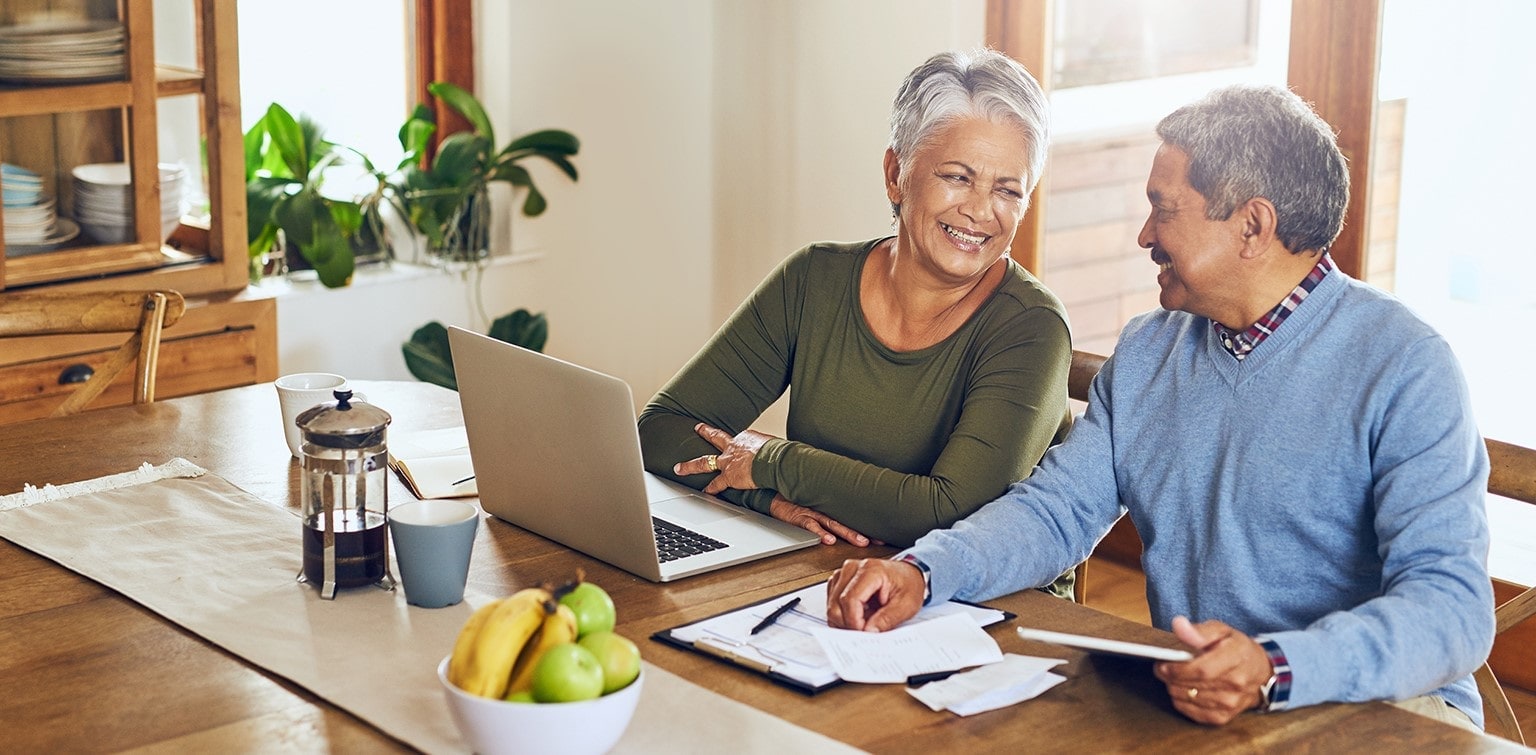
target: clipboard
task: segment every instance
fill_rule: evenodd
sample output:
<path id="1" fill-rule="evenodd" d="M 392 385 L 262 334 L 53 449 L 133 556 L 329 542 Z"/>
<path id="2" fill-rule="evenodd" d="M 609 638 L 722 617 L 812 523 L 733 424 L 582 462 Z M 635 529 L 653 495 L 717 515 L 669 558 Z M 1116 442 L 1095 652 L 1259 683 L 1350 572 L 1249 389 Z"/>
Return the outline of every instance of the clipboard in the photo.
<path id="1" fill-rule="evenodd" d="M 653 633 L 651 639 L 674 647 L 708 656 L 718 661 L 757 673 L 780 685 L 808 695 L 813 695 L 844 683 L 832 669 L 810 632 L 817 627 L 825 627 L 825 582 L 818 582 L 705 618 Z M 969 613 L 983 626 L 990 626 L 1017 618 L 1013 613 L 978 604 L 952 600 L 943 604 L 925 607 L 910 622 L 938 618 L 958 612 Z M 770 631 L 752 635 L 751 629 L 785 603 L 798 597 L 801 602 L 777 620 Z"/>

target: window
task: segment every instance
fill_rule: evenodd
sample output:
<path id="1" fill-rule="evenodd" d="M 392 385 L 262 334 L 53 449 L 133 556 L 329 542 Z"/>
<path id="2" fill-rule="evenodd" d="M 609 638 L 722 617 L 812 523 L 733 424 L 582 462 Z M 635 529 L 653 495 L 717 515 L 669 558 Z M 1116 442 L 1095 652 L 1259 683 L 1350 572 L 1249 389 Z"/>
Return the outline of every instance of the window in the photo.
<path id="1" fill-rule="evenodd" d="M 1056 4 L 1055 51 L 1051 73 L 1054 86 L 1059 89 L 1252 65 L 1256 61 L 1258 0 L 1076 0 Z"/>
<path id="2" fill-rule="evenodd" d="M 1528 177 L 1536 173 L 1536 149 L 1529 138 L 1528 88 L 1536 78 L 1536 58 L 1525 52 L 1525 31 L 1536 25 L 1536 5 L 1511 1 L 1451 7 L 1415 0 L 1388 0 L 1383 9 L 1377 116 L 1377 142 L 1371 188 L 1373 205 L 1390 207 L 1391 213 L 1374 213 L 1369 230 L 1368 281 L 1395 292 L 1449 340 L 1466 372 L 1481 429 L 1487 436 L 1528 446 L 1536 445 L 1536 403 L 1530 399 L 1529 380 L 1536 371 L 1536 354 L 1525 331 L 1536 312 L 1536 261 L 1523 220 L 1528 210 Z M 1394 149 L 1382 149 L 1384 138 L 1396 140 Z"/>
<path id="3" fill-rule="evenodd" d="M 416 103 L 409 0 L 324 0 L 264 0 L 239 4 L 239 18 L 242 128 L 249 128 L 275 101 L 296 117 L 306 113 L 324 128 L 327 140 L 362 151 L 380 168 L 393 168 L 402 155 L 396 132 Z"/>

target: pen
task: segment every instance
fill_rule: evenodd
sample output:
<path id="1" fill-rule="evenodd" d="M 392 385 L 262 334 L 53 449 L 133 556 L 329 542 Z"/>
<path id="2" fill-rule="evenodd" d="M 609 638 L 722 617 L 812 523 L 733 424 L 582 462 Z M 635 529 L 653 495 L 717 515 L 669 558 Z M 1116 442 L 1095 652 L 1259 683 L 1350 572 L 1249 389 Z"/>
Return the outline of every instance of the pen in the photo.
<path id="1" fill-rule="evenodd" d="M 475 479 L 475 475 L 472 475 L 456 481 L 452 483 L 452 486 L 456 486 L 469 481 Z"/>
<path id="2" fill-rule="evenodd" d="M 795 597 L 776 609 L 750 630 L 750 634 L 754 635 L 774 624 L 780 617 L 795 607 L 800 601 L 800 597 Z"/>
<path id="3" fill-rule="evenodd" d="M 950 670 L 912 675 L 907 678 L 906 683 L 908 687 L 917 687 L 930 682 L 943 680 L 959 672 L 959 670 Z"/>

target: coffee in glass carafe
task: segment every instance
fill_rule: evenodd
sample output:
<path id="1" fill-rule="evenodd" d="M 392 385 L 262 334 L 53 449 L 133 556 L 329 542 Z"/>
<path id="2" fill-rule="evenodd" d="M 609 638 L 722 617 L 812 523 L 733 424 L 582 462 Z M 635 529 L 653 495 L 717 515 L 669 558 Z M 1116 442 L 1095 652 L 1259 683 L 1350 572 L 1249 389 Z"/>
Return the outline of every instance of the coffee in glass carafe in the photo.
<path id="1" fill-rule="evenodd" d="M 301 413 L 295 420 L 302 433 L 301 459 L 302 535 L 303 568 L 297 578 L 318 588 L 323 599 L 334 599 L 337 589 L 370 585 L 392 590 L 395 583 L 389 571 L 387 526 L 388 504 L 386 429 L 391 420 L 389 413 L 362 401 L 354 401 L 352 391 L 334 391 L 336 402 L 320 404 Z"/>

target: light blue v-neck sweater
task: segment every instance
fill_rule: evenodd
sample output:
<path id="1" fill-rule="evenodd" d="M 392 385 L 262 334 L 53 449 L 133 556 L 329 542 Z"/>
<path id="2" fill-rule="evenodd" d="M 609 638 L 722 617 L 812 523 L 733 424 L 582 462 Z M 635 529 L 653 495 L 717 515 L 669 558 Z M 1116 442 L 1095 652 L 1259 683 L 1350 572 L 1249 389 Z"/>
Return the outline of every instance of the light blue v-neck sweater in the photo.
<path id="1" fill-rule="evenodd" d="M 1493 640 L 1492 594 L 1486 564 L 1488 533 L 1483 499 L 1489 467 L 1462 375 L 1447 343 L 1396 299 L 1333 270 L 1269 338 L 1240 363 L 1221 348 L 1206 317 L 1159 310 L 1132 320 L 1094 384 L 1086 413 L 1064 443 L 1049 451 L 1033 475 L 949 530 L 934 531 L 909 550 L 932 568 L 932 599 L 984 599 L 1049 582 L 1065 568 L 1085 558 L 1122 512 L 1127 510 L 1145 543 L 1143 559 L 1153 622 L 1166 630 L 1176 615 L 1221 620 L 1250 635 L 1267 635 L 1280 645 L 1293 668 L 1291 707 L 1330 701 L 1397 700 L 1434 691 L 1481 723 L 1481 705 L 1470 674 L 1487 656 Z"/>

